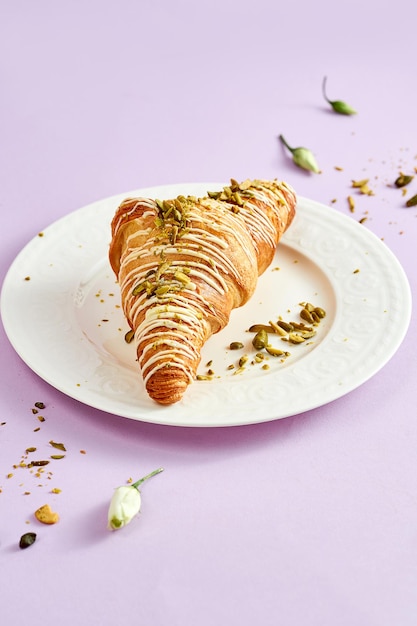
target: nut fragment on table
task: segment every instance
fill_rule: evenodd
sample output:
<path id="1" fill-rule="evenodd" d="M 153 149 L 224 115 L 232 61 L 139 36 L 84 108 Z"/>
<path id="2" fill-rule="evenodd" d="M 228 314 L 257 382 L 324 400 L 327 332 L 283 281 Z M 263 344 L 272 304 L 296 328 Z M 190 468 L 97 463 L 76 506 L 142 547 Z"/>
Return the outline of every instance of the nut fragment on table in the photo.
<path id="1" fill-rule="evenodd" d="M 59 516 L 57 512 L 53 512 L 49 504 L 45 504 L 35 511 L 35 515 L 36 519 L 42 523 L 47 524 L 56 524 L 59 520 Z"/>
<path id="2" fill-rule="evenodd" d="M 30 532 L 23 534 L 20 539 L 19 544 L 20 549 L 25 549 L 30 546 L 35 542 L 36 538 L 36 533 Z"/>

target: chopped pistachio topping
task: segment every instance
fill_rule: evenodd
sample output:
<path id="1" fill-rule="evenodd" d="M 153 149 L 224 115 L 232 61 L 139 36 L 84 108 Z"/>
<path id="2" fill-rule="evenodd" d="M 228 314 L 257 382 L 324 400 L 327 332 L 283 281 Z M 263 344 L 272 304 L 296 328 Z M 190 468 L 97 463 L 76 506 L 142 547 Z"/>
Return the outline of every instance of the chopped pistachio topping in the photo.
<path id="1" fill-rule="evenodd" d="M 158 208 L 158 215 L 155 221 L 155 226 L 161 230 L 162 238 L 167 238 L 171 244 L 175 244 L 177 240 L 188 230 L 187 228 L 189 212 L 190 207 L 196 199 L 192 197 L 186 197 L 181 195 L 176 198 L 171 200 L 162 200 L 156 199 L 155 201 Z"/>
<path id="2" fill-rule="evenodd" d="M 229 185 L 224 187 L 221 191 L 208 191 L 207 193 L 208 197 L 217 200 L 226 202 L 231 205 L 230 209 L 232 212 L 237 214 L 244 205 L 247 200 L 253 197 L 253 192 L 249 189 L 256 186 L 256 181 L 246 180 L 240 183 L 232 178 Z M 262 185 L 264 188 L 268 186 L 263 180 Z M 271 184 L 271 189 L 274 189 Z"/>

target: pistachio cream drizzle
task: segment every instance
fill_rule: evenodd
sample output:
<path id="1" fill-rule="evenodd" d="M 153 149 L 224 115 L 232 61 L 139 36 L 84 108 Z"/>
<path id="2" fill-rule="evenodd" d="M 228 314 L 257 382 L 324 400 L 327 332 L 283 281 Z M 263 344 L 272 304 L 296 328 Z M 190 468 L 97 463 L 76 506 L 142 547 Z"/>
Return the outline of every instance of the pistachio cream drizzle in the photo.
<path id="1" fill-rule="evenodd" d="M 123 302 L 130 302 L 129 317 L 135 330 L 135 343 L 139 349 L 139 363 L 142 369 L 145 384 L 155 372 L 164 367 L 177 367 L 184 371 L 191 383 L 195 375 L 195 368 L 189 366 L 199 360 L 199 348 L 204 342 L 207 335 L 207 312 L 215 313 L 212 306 L 197 287 L 198 282 L 203 281 L 221 296 L 227 292 L 227 278 L 238 280 L 239 276 L 229 256 L 227 239 L 236 238 L 251 267 L 257 265 L 256 240 L 264 241 L 271 245 L 275 245 L 276 233 L 274 225 L 268 220 L 258 202 L 266 204 L 279 216 L 279 206 L 286 206 L 285 192 L 294 193 L 283 183 L 267 183 L 259 181 L 246 181 L 240 184 L 232 179 L 231 184 L 219 192 L 209 192 L 208 197 L 200 199 L 181 196 L 173 200 L 158 200 L 140 199 L 130 210 L 128 215 L 133 215 L 138 204 L 147 207 L 140 219 L 153 216 L 155 225 L 135 232 L 127 238 L 127 248 L 121 261 L 128 270 L 120 284 Z M 116 226 L 116 230 L 126 218 L 126 213 Z M 138 273 L 137 261 L 140 257 L 142 264 Z M 144 318 L 138 325 L 138 317 L 144 313 Z M 226 237 L 221 237 L 218 233 L 225 233 Z M 133 303 L 129 293 L 135 297 Z"/>

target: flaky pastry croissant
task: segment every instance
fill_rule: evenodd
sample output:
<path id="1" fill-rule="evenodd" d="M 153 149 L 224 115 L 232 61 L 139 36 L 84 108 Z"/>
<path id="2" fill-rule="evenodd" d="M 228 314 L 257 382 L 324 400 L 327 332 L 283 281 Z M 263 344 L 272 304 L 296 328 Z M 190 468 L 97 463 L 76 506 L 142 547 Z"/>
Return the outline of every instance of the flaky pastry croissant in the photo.
<path id="1" fill-rule="evenodd" d="M 112 238 L 109 251 L 110 262 L 119 282 L 124 313 L 134 335 L 138 361 L 149 396 L 158 403 L 169 405 L 181 399 L 187 387 L 196 377 L 202 347 L 209 337 L 227 325 L 232 309 L 244 305 L 255 291 L 258 278 L 272 262 L 279 239 L 294 218 L 296 199 L 295 192 L 287 183 L 274 181 L 247 180 L 240 184 L 232 179 L 230 185 L 217 192 L 208 192 L 205 198 L 179 196 L 175 199 L 163 201 L 145 198 L 124 199 L 112 221 Z"/>

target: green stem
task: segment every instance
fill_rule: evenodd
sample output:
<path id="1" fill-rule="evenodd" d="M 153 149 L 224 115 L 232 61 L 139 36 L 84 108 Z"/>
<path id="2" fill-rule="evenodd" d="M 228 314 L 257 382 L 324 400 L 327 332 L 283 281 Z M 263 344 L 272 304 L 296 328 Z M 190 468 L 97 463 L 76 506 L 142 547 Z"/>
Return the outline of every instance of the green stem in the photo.
<path id="1" fill-rule="evenodd" d="M 286 148 L 292 153 L 294 152 L 294 149 L 290 147 L 284 138 L 283 135 L 279 135 L 279 138 Z"/>
<path id="2" fill-rule="evenodd" d="M 330 104 L 332 104 L 330 100 L 328 98 L 326 94 L 326 87 L 327 77 L 326 75 L 323 79 L 322 87 L 322 91 L 324 99 Z"/>
<path id="3" fill-rule="evenodd" d="M 163 468 L 161 467 L 157 469 L 148 474 L 144 477 L 140 479 L 131 485 L 133 487 L 137 489 L 141 484 L 150 478 L 163 471 Z"/>

